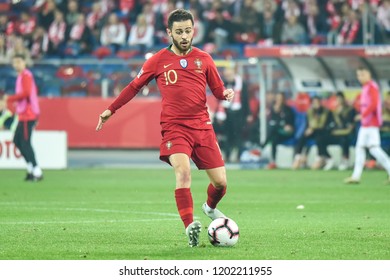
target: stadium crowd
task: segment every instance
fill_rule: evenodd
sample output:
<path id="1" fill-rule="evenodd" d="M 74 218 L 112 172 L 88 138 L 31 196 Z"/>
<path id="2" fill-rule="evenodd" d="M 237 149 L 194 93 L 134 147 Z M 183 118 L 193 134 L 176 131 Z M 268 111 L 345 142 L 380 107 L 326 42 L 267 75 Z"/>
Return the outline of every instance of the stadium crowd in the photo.
<path id="1" fill-rule="evenodd" d="M 389 41 L 390 27 L 390 0 L 243 0 L 239 1 L 227 0 L 212 1 L 208 0 L 138 0 L 79 0 L 30 0 L 22 1 L 0 0 L 0 62 L 5 63 L 15 52 L 27 54 L 33 59 L 48 57 L 56 57 L 115 54 L 122 50 L 133 50 L 135 54 L 158 47 L 169 42 L 165 31 L 167 15 L 174 9 L 183 7 L 192 11 L 196 19 L 195 28 L 194 45 L 202 46 L 209 52 L 217 52 L 226 45 L 234 45 L 241 46 L 247 44 L 269 45 L 276 44 L 330 44 L 345 45 L 365 43 L 365 38 L 370 38 L 369 43 L 381 44 Z M 374 27 L 364 32 L 363 24 Z M 368 20 L 371 24 L 365 23 L 364 16 L 368 16 Z"/>

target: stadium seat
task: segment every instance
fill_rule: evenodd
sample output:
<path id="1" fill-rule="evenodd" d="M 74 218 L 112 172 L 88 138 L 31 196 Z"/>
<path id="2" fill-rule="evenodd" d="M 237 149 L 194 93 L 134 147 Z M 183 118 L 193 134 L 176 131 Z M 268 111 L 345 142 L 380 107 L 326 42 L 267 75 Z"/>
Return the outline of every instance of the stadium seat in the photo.
<path id="1" fill-rule="evenodd" d="M 138 50 L 132 49 L 134 50 L 119 50 L 116 55 L 118 57 L 122 59 L 125 59 L 126 60 L 138 55 L 140 52 Z"/>
<path id="2" fill-rule="evenodd" d="M 84 78 L 74 78 L 68 80 L 62 85 L 61 90 L 61 95 L 64 96 L 87 96 L 87 92 L 88 80 Z"/>
<path id="3" fill-rule="evenodd" d="M 93 56 L 99 59 L 101 59 L 108 56 L 112 55 L 114 52 L 111 47 L 105 46 L 101 46 L 97 48 L 92 52 L 92 54 Z"/>
<path id="4" fill-rule="evenodd" d="M 56 73 L 56 77 L 61 78 L 59 79 L 67 80 L 71 79 L 80 78 L 84 77 L 84 73 L 82 68 L 79 66 L 68 65 L 64 65 L 59 67 Z"/>
<path id="5" fill-rule="evenodd" d="M 8 12 L 10 9 L 10 3 L 6 3 L 2 2 L 1 4 L 0 2 L 0 12 Z"/>

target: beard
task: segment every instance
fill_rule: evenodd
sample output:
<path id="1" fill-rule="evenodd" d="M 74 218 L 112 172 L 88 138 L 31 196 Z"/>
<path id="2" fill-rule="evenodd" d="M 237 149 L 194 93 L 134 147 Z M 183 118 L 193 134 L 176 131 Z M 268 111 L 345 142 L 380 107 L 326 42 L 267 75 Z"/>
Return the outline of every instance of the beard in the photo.
<path id="1" fill-rule="evenodd" d="M 186 46 L 182 46 L 179 42 L 180 41 L 175 40 L 172 35 L 172 41 L 174 45 L 180 52 L 181 53 L 185 53 L 191 48 L 192 42 L 192 38 L 188 41 L 187 39 L 186 43 L 187 41 L 187 45 Z"/>

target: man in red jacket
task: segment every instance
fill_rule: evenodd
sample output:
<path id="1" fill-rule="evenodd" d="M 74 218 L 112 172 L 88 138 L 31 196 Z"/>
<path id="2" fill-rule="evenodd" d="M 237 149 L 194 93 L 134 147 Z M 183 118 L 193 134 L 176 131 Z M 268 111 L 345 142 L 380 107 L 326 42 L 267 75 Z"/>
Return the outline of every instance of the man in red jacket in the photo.
<path id="1" fill-rule="evenodd" d="M 31 138 L 32 132 L 40 113 L 37 93 L 37 89 L 34 78 L 30 70 L 26 69 L 26 62 L 24 56 L 20 55 L 15 55 L 12 62 L 15 70 L 18 74 L 16 82 L 15 94 L 10 96 L 5 95 L 8 105 L 15 103 L 16 113 L 18 116 L 19 122 L 16 129 L 14 137 L 14 142 L 17 148 L 19 149 L 27 164 L 27 175 L 25 179 L 27 181 L 39 181 L 43 179 L 42 170 L 37 164 L 34 151 L 31 142 Z"/>

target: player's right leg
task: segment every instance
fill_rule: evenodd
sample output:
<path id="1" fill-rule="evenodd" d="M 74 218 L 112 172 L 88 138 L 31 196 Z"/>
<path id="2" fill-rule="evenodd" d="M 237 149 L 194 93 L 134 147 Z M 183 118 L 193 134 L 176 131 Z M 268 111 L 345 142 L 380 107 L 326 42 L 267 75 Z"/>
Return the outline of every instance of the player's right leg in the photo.
<path id="1" fill-rule="evenodd" d="M 176 153 L 169 156 L 170 163 L 174 169 L 176 179 L 175 198 L 179 214 L 181 218 L 186 229 L 186 233 L 189 240 L 189 244 L 191 247 L 198 246 L 199 242 L 199 237 L 201 229 L 201 224 L 197 221 L 193 221 L 193 202 L 191 193 L 190 189 L 191 183 L 191 179 L 190 160 L 188 155 L 184 153 Z"/>
<path id="2" fill-rule="evenodd" d="M 33 178 L 32 172 L 33 170 L 33 166 L 31 162 L 30 163 L 23 144 L 24 138 L 24 128 L 25 122 L 21 121 L 19 121 L 17 125 L 17 127 L 15 131 L 13 141 L 15 145 L 19 150 L 26 162 L 26 166 L 27 172 L 26 176 L 24 180 L 27 181 L 31 181 Z"/>

